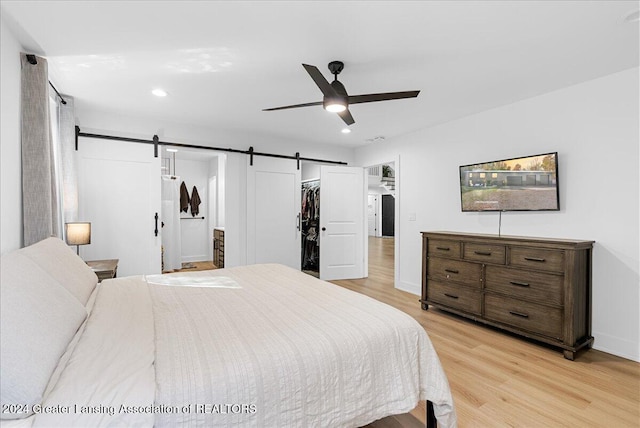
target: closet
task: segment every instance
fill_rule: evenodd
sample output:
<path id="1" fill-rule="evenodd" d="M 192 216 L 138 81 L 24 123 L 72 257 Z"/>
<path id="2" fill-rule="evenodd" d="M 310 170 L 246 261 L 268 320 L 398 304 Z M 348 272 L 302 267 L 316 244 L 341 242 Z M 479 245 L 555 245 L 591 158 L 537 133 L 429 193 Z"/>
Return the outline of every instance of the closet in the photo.
<path id="1" fill-rule="evenodd" d="M 319 247 L 320 205 L 320 180 L 315 179 L 302 182 L 301 207 L 301 232 L 302 236 L 301 243 L 301 262 L 302 270 L 315 276 L 319 276 L 319 262 L 320 258 Z"/>
<path id="2" fill-rule="evenodd" d="M 302 181 L 302 195 L 300 208 L 301 262 L 303 272 L 314 275 L 326 280 L 360 278 L 365 277 L 365 247 L 366 231 L 365 214 L 367 202 L 363 167 L 353 167 L 320 165 L 305 174 L 308 179 Z"/>
<path id="3" fill-rule="evenodd" d="M 214 255 L 212 251 L 211 240 L 214 227 L 219 227 L 217 211 L 220 204 L 218 177 L 219 154 L 214 152 L 192 149 L 163 148 L 160 153 L 164 175 L 162 175 L 162 208 L 160 212 L 160 223 L 162 246 L 162 272 L 168 272 L 183 269 L 192 269 L 199 265 L 203 266 L 212 264 Z"/>

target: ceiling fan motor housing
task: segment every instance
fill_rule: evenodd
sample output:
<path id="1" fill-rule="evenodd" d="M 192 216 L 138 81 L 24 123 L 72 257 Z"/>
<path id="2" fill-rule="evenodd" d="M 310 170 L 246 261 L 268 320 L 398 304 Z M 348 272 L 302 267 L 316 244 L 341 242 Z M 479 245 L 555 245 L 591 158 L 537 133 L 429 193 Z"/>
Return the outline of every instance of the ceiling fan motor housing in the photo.
<path id="1" fill-rule="evenodd" d="M 340 61 L 333 61 L 328 64 L 328 67 L 331 73 L 335 75 L 339 74 L 342 71 L 344 67 L 344 63 Z"/>
<path id="2" fill-rule="evenodd" d="M 334 91 L 336 95 L 325 95 L 323 98 L 323 107 L 331 112 L 333 110 L 327 108 L 328 105 L 336 105 L 336 104 L 344 106 L 345 110 L 348 106 L 348 95 L 345 88 L 343 84 L 336 79 L 332 82 L 330 84 Z M 342 111 L 341 109 L 337 111 Z"/>

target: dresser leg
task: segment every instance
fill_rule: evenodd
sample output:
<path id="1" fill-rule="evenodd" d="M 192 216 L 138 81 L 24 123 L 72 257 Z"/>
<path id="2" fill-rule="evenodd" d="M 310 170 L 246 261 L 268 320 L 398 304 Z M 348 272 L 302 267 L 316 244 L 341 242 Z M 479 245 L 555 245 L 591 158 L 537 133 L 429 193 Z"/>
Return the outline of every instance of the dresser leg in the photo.
<path id="1" fill-rule="evenodd" d="M 564 357 L 564 358 L 569 360 L 573 361 L 575 357 L 575 352 L 573 351 L 565 350 L 563 351 Z"/>
<path id="2" fill-rule="evenodd" d="M 428 310 L 428 306 L 429 308 L 428 304 L 424 303 L 422 303 L 421 306 L 422 310 Z"/>

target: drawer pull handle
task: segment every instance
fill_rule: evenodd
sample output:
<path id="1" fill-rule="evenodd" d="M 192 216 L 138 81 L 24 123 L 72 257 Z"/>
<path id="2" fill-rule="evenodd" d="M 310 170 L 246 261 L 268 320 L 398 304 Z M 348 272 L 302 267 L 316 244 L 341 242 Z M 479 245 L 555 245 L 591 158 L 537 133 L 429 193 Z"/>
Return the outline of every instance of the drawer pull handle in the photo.
<path id="1" fill-rule="evenodd" d="M 524 259 L 528 261 L 541 262 L 545 262 L 545 260 L 544 258 L 528 257 L 524 257 Z"/>
<path id="2" fill-rule="evenodd" d="M 478 255 L 487 256 L 491 256 L 492 253 L 490 252 L 474 251 L 474 254 Z"/>
<path id="3" fill-rule="evenodd" d="M 450 251 L 450 248 L 448 247 L 436 247 L 437 250 L 446 251 Z"/>
<path id="4" fill-rule="evenodd" d="M 460 297 L 453 295 L 446 293 L 444 293 L 445 296 L 450 298 L 457 299 Z"/>
<path id="5" fill-rule="evenodd" d="M 456 274 L 460 273 L 459 272 L 458 270 L 449 269 L 445 269 L 444 268 L 445 272 Z"/>
<path id="6" fill-rule="evenodd" d="M 509 311 L 510 314 L 519 317 L 523 318 L 527 318 L 530 317 L 526 314 L 521 313 L 513 311 Z"/>
<path id="7" fill-rule="evenodd" d="M 528 287 L 531 285 L 528 283 L 521 282 L 515 281 L 510 281 L 510 284 L 523 287 Z"/>

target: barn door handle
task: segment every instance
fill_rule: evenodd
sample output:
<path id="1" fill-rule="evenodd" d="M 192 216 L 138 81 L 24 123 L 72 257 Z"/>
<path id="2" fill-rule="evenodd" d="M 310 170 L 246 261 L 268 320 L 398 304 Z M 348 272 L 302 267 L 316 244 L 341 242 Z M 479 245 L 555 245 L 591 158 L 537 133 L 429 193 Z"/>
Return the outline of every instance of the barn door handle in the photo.
<path id="1" fill-rule="evenodd" d="M 301 231 L 301 215 L 299 212 L 297 215 L 297 222 L 296 220 L 297 230 L 300 231 Z"/>
<path id="2" fill-rule="evenodd" d="M 154 231 L 156 238 L 158 235 L 158 221 L 159 217 L 157 212 L 156 212 L 154 217 L 155 221 L 155 227 Z"/>

